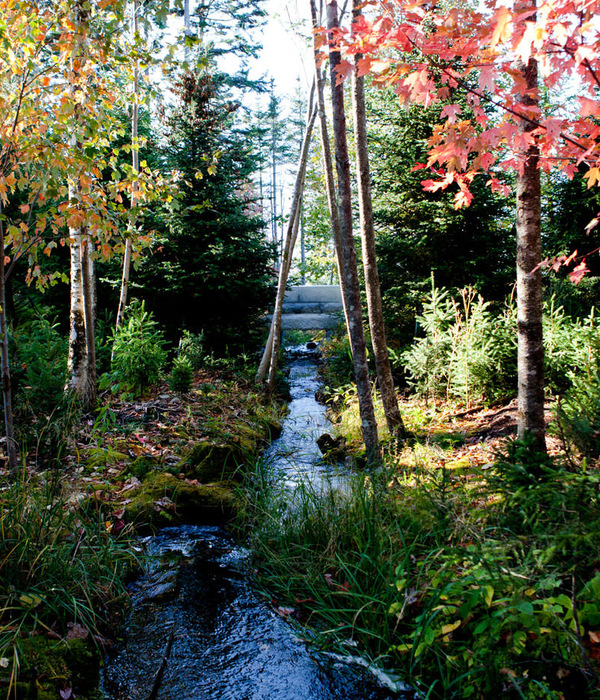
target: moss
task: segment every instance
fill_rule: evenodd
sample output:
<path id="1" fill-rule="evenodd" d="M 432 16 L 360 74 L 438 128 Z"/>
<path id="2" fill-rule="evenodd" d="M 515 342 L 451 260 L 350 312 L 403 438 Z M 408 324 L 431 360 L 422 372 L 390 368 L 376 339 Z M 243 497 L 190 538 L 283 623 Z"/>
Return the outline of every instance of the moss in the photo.
<path id="1" fill-rule="evenodd" d="M 54 640 L 39 635 L 19 640 L 18 646 L 19 680 L 9 695 L 17 700 L 32 698 L 39 700 L 61 700 L 60 690 L 71 687 L 75 696 L 82 700 L 94 693 L 98 685 L 101 660 L 101 654 L 88 639 Z M 5 669 L 0 669 L 0 685 L 8 687 L 12 667 L 12 663 Z"/>
<path id="2" fill-rule="evenodd" d="M 218 444 L 207 441 L 190 443 L 184 451 L 184 456 L 180 464 L 180 469 L 188 476 L 204 483 L 209 483 L 226 478 L 235 478 L 239 472 L 239 465 L 242 460 L 242 452 L 238 446 L 226 443 Z"/>
<path id="3" fill-rule="evenodd" d="M 206 484 L 190 483 L 164 472 L 150 474 L 135 493 L 126 508 L 128 518 L 140 524 L 159 526 L 181 522 L 223 522 L 231 517 L 234 505 L 233 489 L 229 483 L 222 482 Z"/>
<path id="4" fill-rule="evenodd" d="M 125 474 L 134 476 L 140 479 L 144 479 L 147 475 L 149 473 L 159 468 L 159 462 L 157 458 L 150 455 L 142 455 L 131 462 L 125 471 Z"/>

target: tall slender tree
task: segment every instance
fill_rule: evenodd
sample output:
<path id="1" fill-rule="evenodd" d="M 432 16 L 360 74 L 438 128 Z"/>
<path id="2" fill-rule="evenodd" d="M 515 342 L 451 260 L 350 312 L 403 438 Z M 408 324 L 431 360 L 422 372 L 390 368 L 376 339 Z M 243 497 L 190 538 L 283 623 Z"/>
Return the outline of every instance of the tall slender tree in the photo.
<path id="1" fill-rule="evenodd" d="M 128 234 L 125 241 L 125 247 L 123 255 L 122 276 L 115 328 L 117 332 L 123 323 L 127 303 L 132 253 L 132 239 L 136 224 L 136 211 L 139 187 L 139 150 L 140 146 L 139 137 L 139 62 L 136 55 L 133 60 L 131 135 L 131 152 L 134 181 L 132 185 L 130 204 L 130 215 L 128 223 Z M 139 9 L 138 0 L 132 0 L 131 7 L 131 32 L 134 44 L 138 42 L 139 31 L 138 14 Z"/>
<path id="2" fill-rule="evenodd" d="M 367 139 L 367 128 L 364 89 L 364 76 L 360 75 L 357 64 L 353 76 L 353 117 L 356 157 L 356 164 L 362 250 L 362 257 L 371 340 L 375 359 L 378 383 L 388 428 L 391 434 L 401 438 L 406 437 L 406 431 L 400 411 L 394 385 L 388 352 L 376 255 L 371 185 Z M 359 21 L 362 16 L 362 1 L 353 0 L 353 22 Z M 358 62 L 363 57 L 358 53 L 355 58 Z"/>
<path id="3" fill-rule="evenodd" d="M 534 133 L 541 118 L 538 81 L 538 62 L 535 55 L 529 55 L 526 60 L 521 59 L 517 62 L 520 84 L 517 102 L 521 116 L 518 125 L 525 142 L 521 151 L 522 165 L 516 172 L 517 284 L 518 336 L 518 433 L 521 438 L 531 435 L 538 450 L 545 452 L 544 384 L 544 354 L 542 320 L 543 306 L 542 289 L 541 195 L 539 161 L 539 150 Z M 536 0 L 519 0 L 515 5 L 515 12 L 524 34 L 527 30 L 527 25 L 536 21 Z"/>
<path id="4" fill-rule="evenodd" d="M 360 289 L 353 235 L 350 170 L 346 133 L 346 125 L 343 82 L 338 80 L 338 68 L 341 62 L 341 54 L 335 45 L 333 37 L 339 28 L 337 0 L 331 0 L 327 7 L 327 22 L 330 45 L 329 55 L 335 152 L 340 233 L 341 283 L 345 301 L 350 341 L 352 349 L 354 372 L 357 389 L 362 432 L 368 461 L 374 463 L 380 461 L 380 450 L 370 382 L 362 318 Z"/>
<path id="5" fill-rule="evenodd" d="M 315 0 L 310 0 L 310 8 L 313 31 L 313 53 L 315 72 L 315 81 L 322 155 L 323 173 L 331 225 L 331 232 L 333 237 L 338 278 L 343 286 L 342 245 L 340 227 L 340 220 L 336 196 L 333 163 L 325 105 L 325 75 L 320 62 L 321 55 L 317 39 L 317 31 L 321 23 L 317 11 Z M 347 296 L 342 293 L 342 298 L 346 329 L 350 328 L 347 306 Z"/>
<path id="6" fill-rule="evenodd" d="M 68 366 L 68 387 L 74 391 L 86 408 L 92 407 L 96 398 L 96 374 L 93 305 L 94 287 L 95 283 L 91 241 L 84 216 L 81 214 L 71 218 L 72 223 L 69 227 L 71 303 Z M 71 146 L 73 150 L 83 150 L 79 134 L 82 128 L 86 98 L 86 72 L 89 11 L 84 0 L 76 0 L 73 7 L 74 38 L 71 59 L 71 96 L 73 107 L 74 132 L 71 138 Z M 83 209 L 83 202 L 77 174 L 72 174 L 68 181 L 68 192 L 69 200 L 76 208 Z"/>

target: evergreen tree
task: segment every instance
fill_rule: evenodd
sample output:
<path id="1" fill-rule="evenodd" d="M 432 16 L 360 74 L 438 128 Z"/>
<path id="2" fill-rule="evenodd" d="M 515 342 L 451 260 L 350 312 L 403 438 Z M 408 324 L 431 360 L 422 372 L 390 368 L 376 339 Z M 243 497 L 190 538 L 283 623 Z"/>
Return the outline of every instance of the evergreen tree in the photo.
<path id="1" fill-rule="evenodd" d="M 368 103 L 370 111 L 368 118 L 374 205 L 379 265 L 387 324 L 390 334 L 402 343 L 411 337 L 414 327 L 414 311 L 423 292 L 429 285 L 432 270 L 438 285 L 457 289 L 472 284 L 488 300 L 504 299 L 514 281 L 514 232 L 508 223 L 506 203 L 476 180 L 472 188 L 474 199 L 470 207 L 459 210 L 454 209 L 452 192 L 424 192 L 422 184 L 424 171 L 413 169 L 414 163 L 427 161 L 427 140 L 440 117 L 440 107 L 401 107 L 393 93 L 381 90 L 371 90 Z"/>
<path id="2" fill-rule="evenodd" d="M 263 237 L 264 223 L 257 212 L 257 204 L 250 182 L 256 163 L 244 134 L 235 128 L 233 121 L 238 106 L 222 97 L 223 78 L 205 72 L 186 73 L 175 88 L 179 103 L 166 122 L 168 146 L 165 151 L 166 164 L 181 172 L 181 196 L 172 202 L 163 213 L 164 234 L 154 254 L 143 263 L 140 274 L 144 297 L 174 338 L 181 328 L 203 333 L 206 347 L 219 353 L 248 346 L 260 326 L 260 315 L 272 298 L 271 251 Z"/>

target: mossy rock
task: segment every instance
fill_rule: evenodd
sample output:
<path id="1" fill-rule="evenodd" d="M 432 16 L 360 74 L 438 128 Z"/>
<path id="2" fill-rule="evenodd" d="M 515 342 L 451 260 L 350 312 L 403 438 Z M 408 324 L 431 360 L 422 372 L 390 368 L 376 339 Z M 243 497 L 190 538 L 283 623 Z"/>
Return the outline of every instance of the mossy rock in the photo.
<path id="1" fill-rule="evenodd" d="M 268 434 L 268 440 L 272 441 L 280 437 L 283 427 L 283 421 L 279 418 L 273 416 L 268 418 L 265 424 L 266 430 Z"/>
<path id="2" fill-rule="evenodd" d="M 238 478 L 243 457 L 243 452 L 238 445 L 227 443 L 216 444 L 207 440 L 189 444 L 185 450 L 180 466 L 181 471 L 189 477 L 200 481 L 205 484 L 226 479 L 233 479 Z"/>
<path id="3" fill-rule="evenodd" d="M 223 482 L 196 484 L 186 482 L 169 473 L 151 473 L 133 495 L 131 501 L 126 507 L 127 518 L 142 525 L 162 526 L 182 522 L 223 522 L 231 518 L 234 507 L 234 498 L 233 489 L 229 483 Z"/>
<path id="4" fill-rule="evenodd" d="M 35 636 L 18 641 L 18 662 L 20 668 L 16 685 L 11 691 L 10 696 L 16 700 L 25 700 L 30 698 L 40 700 L 61 700 L 60 691 L 66 688 L 72 688 L 74 696 L 81 700 L 95 696 L 100 674 L 101 654 L 89 639 L 78 638 L 69 640 L 56 640 L 41 636 Z M 12 670 L 13 657 L 9 656 L 9 666 L 5 669 L 0 669 L 0 687 L 8 687 Z"/>

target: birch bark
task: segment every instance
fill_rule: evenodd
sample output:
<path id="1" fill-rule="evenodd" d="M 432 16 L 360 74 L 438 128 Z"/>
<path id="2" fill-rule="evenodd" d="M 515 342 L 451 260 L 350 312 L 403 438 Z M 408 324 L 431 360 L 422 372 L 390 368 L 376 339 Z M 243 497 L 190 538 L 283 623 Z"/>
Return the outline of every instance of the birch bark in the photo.
<path id="1" fill-rule="evenodd" d="M 96 382 L 94 324 L 94 282 L 93 265 L 91 257 L 91 241 L 84 224 L 69 227 L 70 253 L 70 324 L 67 387 L 74 391 L 84 407 L 88 409 L 94 405 L 96 397 Z M 82 102 L 80 94 L 82 87 L 80 83 L 85 57 L 85 50 L 87 13 L 84 0 L 77 0 L 74 5 L 74 22 L 76 29 L 72 59 L 72 83 L 71 88 L 74 105 L 74 120 L 75 132 L 70 145 L 76 150 L 82 146 L 77 139 L 77 130 L 80 122 Z M 70 179 L 68 189 L 69 203 L 78 208 L 80 217 L 83 217 L 77 177 L 75 173 Z"/>
<path id="2" fill-rule="evenodd" d="M 542 296 L 542 278 L 539 264 L 542 259 L 541 232 L 541 197 L 539 159 L 539 148 L 533 139 L 531 143 L 523 153 L 523 167 L 517 174 L 516 186 L 517 270 L 518 352 L 518 435 L 520 439 L 528 435 L 533 437 L 536 449 L 546 452 L 544 408 L 544 358 L 542 320 L 543 303 Z M 522 112 L 528 116 L 539 117 L 538 66 L 535 57 L 530 57 L 527 63 L 521 63 L 517 66 L 524 85 L 519 102 Z M 535 0 L 524 0 L 515 5 L 516 12 L 525 12 L 537 9 Z M 520 125 L 521 132 L 528 135 L 535 130 L 535 124 L 523 118 Z"/>

